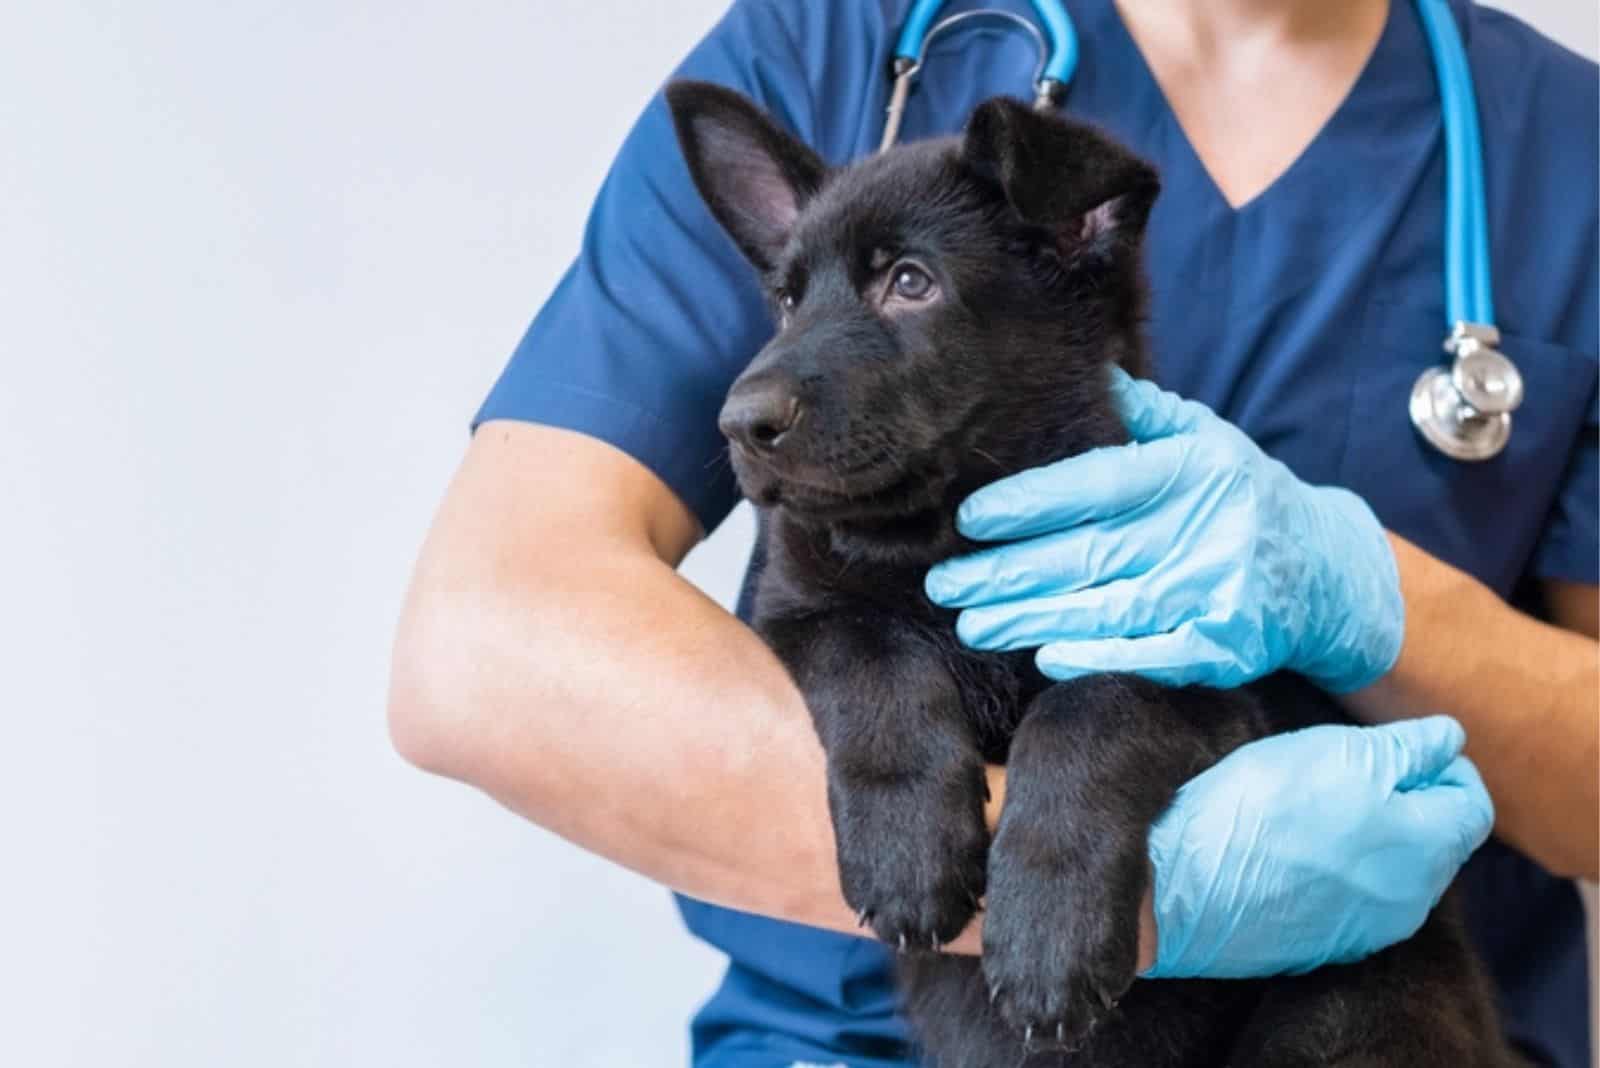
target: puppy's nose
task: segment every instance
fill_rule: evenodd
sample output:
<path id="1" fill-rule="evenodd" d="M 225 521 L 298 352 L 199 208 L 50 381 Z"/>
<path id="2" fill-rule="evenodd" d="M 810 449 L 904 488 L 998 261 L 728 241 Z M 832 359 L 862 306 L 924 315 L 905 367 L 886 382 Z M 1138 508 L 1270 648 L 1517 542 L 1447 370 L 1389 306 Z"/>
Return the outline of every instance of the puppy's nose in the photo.
<path id="1" fill-rule="evenodd" d="M 718 425 L 721 432 L 731 440 L 757 451 L 771 451 L 777 448 L 801 416 L 801 405 L 798 395 L 791 385 L 781 380 L 758 378 L 735 386 L 728 396 L 720 413 Z"/>

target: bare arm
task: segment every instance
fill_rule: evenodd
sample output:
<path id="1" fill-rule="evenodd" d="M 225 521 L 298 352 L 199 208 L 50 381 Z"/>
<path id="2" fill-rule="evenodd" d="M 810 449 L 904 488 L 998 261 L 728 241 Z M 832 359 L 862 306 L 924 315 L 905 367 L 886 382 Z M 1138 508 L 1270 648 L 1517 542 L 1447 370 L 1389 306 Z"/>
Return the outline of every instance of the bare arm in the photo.
<path id="1" fill-rule="evenodd" d="M 1600 595 L 1593 586 L 1554 583 L 1548 590 L 1556 627 L 1516 611 L 1475 580 L 1391 533 L 1408 614 L 1405 642 L 1396 668 L 1376 684 L 1348 698 L 1352 711 L 1370 723 L 1441 712 L 1455 716 L 1468 731 L 1468 752 L 1480 770 L 1497 806 L 1497 834 L 1559 875 L 1594 879 L 1600 871 L 1595 814 L 1600 805 L 1600 646 L 1596 642 L 1596 608 Z"/>
<path id="2" fill-rule="evenodd" d="M 519 423 L 494 422 L 480 428 L 438 514 L 419 561 L 397 635 L 390 701 L 391 732 L 399 752 L 421 767 L 478 787 L 517 813 L 600 855 L 705 901 L 855 934 L 857 921 L 842 899 L 825 791 L 824 759 L 803 700 L 779 662 L 754 633 L 676 574 L 674 568 L 699 536 L 696 521 L 673 493 L 634 459 L 585 435 Z M 1003 794 L 1003 771 L 992 768 L 991 829 Z M 976 953 L 980 939 L 975 925 L 950 949 Z M 1142 960 L 1153 954 L 1153 927 Z"/>
<path id="3" fill-rule="evenodd" d="M 421 767 L 479 787 L 515 812 L 597 853 L 702 899 L 835 928 L 854 926 L 838 893 L 823 784 L 823 758 L 799 694 L 757 637 L 672 570 L 698 537 L 697 523 L 675 495 L 642 465 L 606 444 L 575 433 L 507 421 L 481 426 L 447 494 L 420 557 L 398 631 L 390 703 L 391 732 L 399 752 Z"/>

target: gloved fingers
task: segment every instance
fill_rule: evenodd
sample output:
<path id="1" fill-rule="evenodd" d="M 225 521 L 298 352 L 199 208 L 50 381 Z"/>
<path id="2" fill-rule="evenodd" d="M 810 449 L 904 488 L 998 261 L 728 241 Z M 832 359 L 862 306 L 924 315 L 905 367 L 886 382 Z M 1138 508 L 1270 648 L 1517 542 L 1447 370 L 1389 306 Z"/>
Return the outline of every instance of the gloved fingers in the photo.
<path id="1" fill-rule="evenodd" d="M 1183 467 L 1189 443 L 1183 438 L 1166 438 L 1154 442 L 1102 448 L 1004 478 L 974 492 L 958 507 L 957 527 L 966 537 L 982 541 L 1015 540 L 1119 515 L 1149 502 L 1171 483 Z"/>
<path id="2" fill-rule="evenodd" d="M 1434 781 L 1434 785 L 1460 788 L 1480 797 L 1485 803 L 1489 803 L 1489 794 L 1478 770 L 1470 758 L 1462 754 L 1454 758 L 1440 773 Z"/>
<path id="3" fill-rule="evenodd" d="M 1151 381 L 1134 379 L 1119 367 L 1113 367 L 1111 377 L 1111 396 L 1124 424 L 1135 441 L 1147 441 L 1192 430 L 1206 417 L 1213 414 L 1202 405 L 1161 389 Z"/>
<path id="4" fill-rule="evenodd" d="M 968 608 L 957 619 L 956 631 L 963 642 L 973 648 L 1009 650 L 1053 643 L 1116 637 L 1131 638 L 1162 634 L 1200 615 L 1208 605 L 1183 581 L 1188 575 L 1158 571 L 1074 591 L 1047 594 Z"/>
<path id="5" fill-rule="evenodd" d="M 1457 721 L 1447 716 L 1431 716 L 1423 718 L 1403 720 L 1367 729 L 1364 734 L 1371 746 L 1372 771 L 1380 786 L 1394 791 L 1404 791 L 1432 784 L 1460 753 L 1465 743 L 1465 732 Z"/>
<path id="6" fill-rule="evenodd" d="M 1226 688 L 1240 684 L 1256 677 L 1232 650 L 1204 634 L 1203 618 L 1187 621 L 1168 632 L 1133 638 L 1118 637 L 1057 642 L 1043 646 L 1035 656 L 1036 666 L 1047 676 L 1059 681 L 1097 673 L 1131 673 L 1166 686 L 1207 685 Z"/>
<path id="7" fill-rule="evenodd" d="M 1068 593 L 1113 580 L 1140 575 L 1160 560 L 1163 539 L 1151 537 L 1132 538 L 1121 532 L 1092 525 L 1061 531 L 951 559 L 930 569 L 924 585 L 928 598 L 945 607 L 961 608 L 1010 601 L 1051 593 Z"/>
<path id="8" fill-rule="evenodd" d="M 1394 795 L 1393 803 L 1402 806 L 1415 822 L 1416 832 L 1428 839 L 1442 842 L 1445 848 L 1443 859 L 1450 869 L 1446 878 L 1453 877 L 1454 871 L 1487 839 L 1493 828 L 1494 810 L 1493 802 L 1475 766 L 1466 756 L 1456 756 L 1431 782 Z"/>

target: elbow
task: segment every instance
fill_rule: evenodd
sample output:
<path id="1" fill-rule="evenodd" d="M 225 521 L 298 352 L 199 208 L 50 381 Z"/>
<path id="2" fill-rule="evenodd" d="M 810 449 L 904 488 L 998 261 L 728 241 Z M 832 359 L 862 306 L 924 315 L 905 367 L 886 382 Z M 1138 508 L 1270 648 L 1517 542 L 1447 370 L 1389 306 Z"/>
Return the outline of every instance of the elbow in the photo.
<path id="1" fill-rule="evenodd" d="M 471 623 L 422 597 L 413 597 L 400 623 L 393 649 L 387 703 L 387 723 L 390 743 L 401 758 L 424 771 L 472 783 L 482 759 L 487 728 L 472 677 L 462 666 L 470 661 Z"/>
<path id="2" fill-rule="evenodd" d="M 1569 849 L 1551 852 L 1544 860 L 1545 868 L 1557 878 L 1592 883 L 1600 880 L 1600 858 L 1597 854 L 1593 842 L 1585 843 L 1573 843 Z"/>
<path id="3" fill-rule="evenodd" d="M 437 774 L 447 775 L 459 765 L 459 740 L 447 729 L 438 714 L 433 692 L 424 680 L 426 665 L 409 658 L 403 662 L 397 657 L 392 669 L 387 707 L 387 723 L 390 742 L 397 754 L 415 767 Z"/>
<path id="4" fill-rule="evenodd" d="M 1594 882 L 1600 879 L 1600 851 L 1593 836 L 1594 824 L 1588 821 L 1574 820 L 1561 827 L 1541 815 L 1536 824 L 1513 824 L 1503 820 L 1497 825 L 1496 834 L 1502 841 L 1538 865 L 1545 873 L 1558 879 L 1582 882 Z"/>
<path id="5" fill-rule="evenodd" d="M 390 742 L 398 755 L 417 768 L 437 774 L 450 775 L 461 765 L 462 745 L 459 726 L 452 726 L 443 711 L 450 706 L 436 680 L 431 677 L 432 668 L 425 650 L 397 648 L 392 666 L 387 705 L 387 723 Z"/>

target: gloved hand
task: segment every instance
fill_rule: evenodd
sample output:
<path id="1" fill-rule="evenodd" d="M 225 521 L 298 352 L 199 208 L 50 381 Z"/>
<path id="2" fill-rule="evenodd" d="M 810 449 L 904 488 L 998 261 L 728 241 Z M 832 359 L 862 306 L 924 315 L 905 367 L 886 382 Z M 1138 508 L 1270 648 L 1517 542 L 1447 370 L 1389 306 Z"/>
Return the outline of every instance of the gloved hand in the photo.
<path id="1" fill-rule="evenodd" d="M 1310 971 L 1325 964 L 1357 960 L 1413 934 L 1466 860 L 1488 835 L 1493 824 L 1493 806 L 1474 766 L 1460 754 L 1465 734 L 1455 720 L 1440 716 L 1377 727 L 1320 726 L 1248 743 L 1185 785 L 1150 833 L 1158 955 L 1147 977 L 1241 978 Z"/>
<path id="2" fill-rule="evenodd" d="M 1195 684 L 1229 688 L 1283 668 L 1299 672 L 1333 693 L 1356 691 L 1388 673 L 1400 653 L 1405 613 L 1392 550 L 1375 516 L 1361 498 L 1341 488 L 1309 486 L 1212 411 L 1111 368 L 1114 396 L 1134 444 L 1097 450 L 1004 479 L 972 494 L 958 509 L 957 528 L 974 541 L 1023 540 L 945 562 L 928 572 L 925 591 L 935 603 L 962 608 L 957 633 L 969 647 L 998 650 L 1040 646 L 1036 659 L 1041 672 L 1058 679 L 1099 672 L 1131 672 L 1170 685 Z"/>

